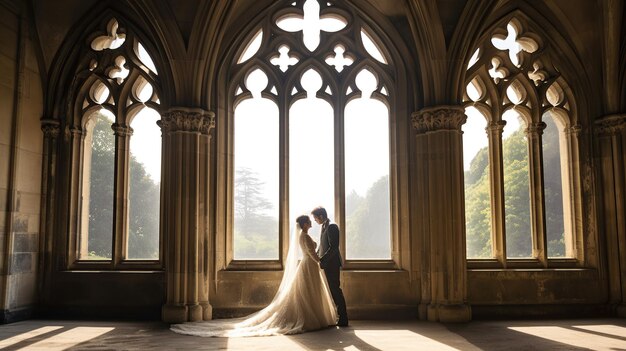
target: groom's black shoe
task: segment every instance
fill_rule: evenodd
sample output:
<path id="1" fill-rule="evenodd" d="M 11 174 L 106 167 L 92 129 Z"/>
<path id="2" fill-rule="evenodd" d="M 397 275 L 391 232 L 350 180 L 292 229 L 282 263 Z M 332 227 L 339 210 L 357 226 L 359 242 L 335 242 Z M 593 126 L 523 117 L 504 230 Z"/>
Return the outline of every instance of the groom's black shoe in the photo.
<path id="1" fill-rule="evenodd" d="M 349 326 L 348 321 L 349 320 L 339 320 L 337 324 L 338 327 L 345 327 Z"/>

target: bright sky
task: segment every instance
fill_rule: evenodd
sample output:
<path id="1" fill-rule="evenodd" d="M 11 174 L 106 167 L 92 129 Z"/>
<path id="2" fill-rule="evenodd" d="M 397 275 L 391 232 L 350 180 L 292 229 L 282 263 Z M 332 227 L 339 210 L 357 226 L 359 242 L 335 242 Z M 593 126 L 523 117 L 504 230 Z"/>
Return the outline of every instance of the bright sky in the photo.
<path id="1" fill-rule="evenodd" d="M 488 145 L 488 138 L 485 129 L 487 125 L 487 121 L 476 107 L 471 106 L 466 108 L 465 112 L 467 116 L 467 120 L 465 124 L 462 125 L 463 137 L 463 153 L 464 171 L 469 171 L 471 162 L 479 151 Z"/>
<path id="2" fill-rule="evenodd" d="M 303 74 L 301 83 L 309 96 L 294 103 L 289 112 L 289 218 L 293 219 L 301 214 L 308 214 L 316 206 L 324 206 L 333 220 L 335 200 L 334 184 L 335 166 L 334 118 L 333 109 L 326 101 L 316 98 L 314 93 L 322 87 L 321 77 L 312 69 Z M 377 85 L 375 76 L 367 71 L 362 71 L 357 78 L 357 85 L 363 92 L 363 98 L 351 101 L 346 108 L 344 121 L 345 139 L 346 195 L 354 190 L 363 197 L 373 183 L 381 177 L 389 174 L 389 111 L 382 102 L 368 98 Z M 278 216 L 279 169 L 278 107 L 269 100 L 261 98 L 259 92 L 267 87 L 267 76 L 259 69 L 249 75 L 246 86 L 253 94 L 253 98 L 239 104 L 235 111 L 235 167 L 246 167 L 254 170 L 265 184 L 263 195 L 274 203 L 273 215 Z M 337 15 L 320 15 L 319 3 L 314 0 L 307 0 L 303 5 L 304 16 L 290 15 L 280 17 L 276 24 L 282 29 L 289 32 L 303 32 L 304 46 L 313 51 L 319 44 L 321 31 L 334 32 L 345 27 L 348 21 Z M 263 32 L 259 30 L 251 40 L 238 61 L 243 62 L 252 57 L 260 47 Z M 386 63 L 384 56 L 366 33 L 361 30 L 361 37 L 366 50 L 377 60 Z M 311 233 L 315 237 L 320 231 L 315 223 Z M 344 64 L 351 63 L 353 59 L 347 58 Z M 276 59 L 271 63 L 278 64 L 280 60 Z M 283 72 L 289 67 L 282 66 Z"/>
<path id="3" fill-rule="evenodd" d="M 156 123 L 160 118 L 159 113 L 153 109 L 145 107 L 139 112 L 131 122 L 131 126 L 134 130 L 130 140 L 130 153 L 135 156 L 140 163 L 142 163 L 154 182 L 160 183 L 161 169 L 161 149 L 162 141 L 160 128 Z"/>
<path id="4" fill-rule="evenodd" d="M 334 220 L 334 161 L 334 134 L 333 109 L 326 101 L 316 98 L 314 92 L 322 87 L 321 77 L 312 69 L 303 74 L 302 86 L 308 91 L 308 97 L 294 103 L 289 112 L 290 219 L 302 214 L 309 214 L 313 208 L 320 205 L 326 208 L 330 217 Z M 363 197 L 375 181 L 389 173 L 389 132 L 387 107 L 380 101 L 369 99 L 369 94 L 377 85 L 374 75 L 368 72 L 359 75 L 358 86 L 366 92 L 363 98 L 354 100 L 347 106 L 345 115 L 346 193 L 350 193 L 353 189 Z M 246 87 L 252 91 L 254 97 L 240 103 L 235 110 L 235 168 L 246 167 L 254 170 L 265 184 L 263 191 L 265 197 L 275 203 L 273 213 L 278 217 L 279 168 L 278 107 L 271 100 L 261 98 L 258 92 L 267 86 L 267 76 L 258 70 L 249 75 Z M 312 234 L 318 235 L 315 226 Z"/>

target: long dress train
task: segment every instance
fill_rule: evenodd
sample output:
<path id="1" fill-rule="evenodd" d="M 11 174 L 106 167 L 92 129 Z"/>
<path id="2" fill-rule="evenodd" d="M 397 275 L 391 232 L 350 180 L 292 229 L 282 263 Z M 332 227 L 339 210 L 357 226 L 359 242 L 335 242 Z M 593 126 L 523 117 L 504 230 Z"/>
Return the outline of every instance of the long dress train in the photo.
<path id="1" fill-rule="evenodd" d="M 304 253 L 301 261 L 297 265 L 297 255 L 294 251 L 299 251 L 296 245 L 291 246 L 288 260 L 294 262 L 293 278 L 284 277 L 280 287 L 272 302 L 265 308 L 244 318 L 234 319 L 221 319 L 172 325 L 170 329 L 177 333 L 207 337 L 233 337 L 295 334 L 325 328 L 335 324 L 337 319 L 336 308 L 332 300 L 326 280 L 317 262 L 316 244 L 308 234 L 299 230 L 299 246 Z M 286 266 L 284 275 L 289 275 L 289 270 Z"/>

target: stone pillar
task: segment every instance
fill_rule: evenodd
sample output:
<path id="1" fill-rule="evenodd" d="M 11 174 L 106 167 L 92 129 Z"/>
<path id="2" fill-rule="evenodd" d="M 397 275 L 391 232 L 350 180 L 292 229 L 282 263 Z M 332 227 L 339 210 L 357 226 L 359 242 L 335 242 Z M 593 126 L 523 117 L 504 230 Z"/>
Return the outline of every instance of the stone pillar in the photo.
<path id="1" fill-rule="evenodd" d="M 609 293 L 609 303 L 617 306 L 618 315 L 626 318 L 626 148 L 624 144 L 626 137 L 626 114 L 621 115 L 611 115 L 596 121 L 596 129 L 599 160 L 598 164 L 600 173 L 599 191 L 602 199 L 601 204 L 602 208 L 600 220 L 606 240 L 605 244 L 608 267 Z"/>
<path id="2" fill-rule="evenodd" d="M 424 243 L 422 271 L 422 300 L 420 308 L 426 311 L 426 318 L 431 321 L 450 322 L 463 322 L 471 320 L 471 307 L 467 304 L 465 219 L 462 153 L 462 137 L 461 126 L 467 120 L 462 106 L 437 106 L 423 109 L 413 114 L 412 121 L 417 133 L 417 141 L 418 167 L 427 170 L 423 173 L 428 179 L 418 180 L 429 185 L 419 202 L 426 202 L 419 206 L 426 209 L 426 217 L 417 219 L 429 228 L 423 231 L 421 239 Z"/>
<path id="3" fill-rule="evenodd" d="M 506 239 L 504 235 L 498 235 L 497 233 L 505 233 L 504 211 L 505 207 L 504 202 L 504 186 L 503 182 L 495 181 L 490 181 L 490 188 L 492 205 L 491 208 L 491 229 L 492 249 L 493 255 L 503 268 L 506 268 Z M 487 126 L 487 130 L 489 143 L 489 165 L 490 179 L 504 179 L 503 174 L 503 165 L 501 161 L 503 158 L 502 139 L 503 129 L 507 122 L 502 120 L 500 121 L 493 121 Z"/>
<path id="4" fill-rule="evenodd" d="M 167 277 L 167 300 L 162 309 L 162 320 L 168 323 L 180 323 L 189 321 L 210 320 L 212 316 L 212 309 L 209 303 L 209 251 L 207 206 L 208 196 L 208 170 L 210 131 L 215 125 L 214 114 L 200 109 L 174 108 L 162 114 L 161 120 L 156 123 L 162 128 L 164 161 L 163 172 L 163 191 L 162 224 L 165 249 L 165 261 Z"/>
<path id="5" fill-rule="evenodd" d="M 113 235 L 113 242 L 114 248 L 112 258 L 115 266 L 125 259 L 127 242 L 118 238 L 128 237 L 128 204 L 129 174 L 130 152 L 130 138 L 133 133 L 133 129 L 129 126 L 117 123 L 113 123 L 110 128 L 114 131 L 115 139 L 116 161 L 114 180 L 115 185 L 113 221 L 114 225 L 113 233 L 122 233 L 122 235 Z"/>
<path id="6" fill-rule="evenodd" d="M 531 192 L 530 196 L 531 208 L 530 217 L 531 215 L 532 251 L 532 256 L 538 259 L 545 268 L 548 264 L 547 241 L 545 223 L 544 196 L 543 171 L 542 173 L 543 155 L 542 136 L 547 124 L 543 122 L 537 122 L 529 124 L 526 130 L 526 134 L 530 150 L 529 155 L 529 180 Z"/>
<path id="7" fill-rule="evenodd" d="M 60 121 L 55 119 L 42 119 L 40 124 L 44 137 L 42 163 L 41 213 L 39 247 L 40 247 L 38 263 L 38 291 L 40 300 L 45 300 L 48 295 L 45 293 L 47 284 L 48 277 L 50 277 L 53 265 L 52 260 L 55 204 L 56 182 L 57 144 L 60 131 Z"/>

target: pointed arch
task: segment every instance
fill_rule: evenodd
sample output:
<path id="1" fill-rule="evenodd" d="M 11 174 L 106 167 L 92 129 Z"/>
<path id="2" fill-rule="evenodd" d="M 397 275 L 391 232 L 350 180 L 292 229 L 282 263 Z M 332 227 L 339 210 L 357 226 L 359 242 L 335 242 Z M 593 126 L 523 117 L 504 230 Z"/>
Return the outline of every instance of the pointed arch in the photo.
<path id="1" fill-rule="evenodd" d="M 464 84 L 469 85 L 480 76 L 487 91 L 471 102 L 466 92 L 464 96 L 467 106 L 481 106 L 484 115 L 489 105 L 492 117 L 489 126 L 489 159 L 494 162 L 488 165 L 491 183 L 491 235 L 496 247 L 491 247 L 494 258 L 503 265 L 517 257 L 530 256 L 546 267 L 550 266 L 554 256 L 576 258 L 581 251 L 573 239 L 581 236 L 580 228 L 573 224 L 580 219 L 581 213 L 571 203 L 576 196 L 570 196 L 570 189 L 574 189 L 580 178 L 577 174 L 580 170 L 567 165 L 578 165 L 578 152 L 572 151 L 579 147 L 577 138 L 570 135 L 571 126 L 578 125 L 578 105 L 585 102 L 566 82 L 584 80 L 585 70 L 575 68 L 580 65 L 574 49 L 554 28 L 543 15 L 539 15 L 531 5 L 512 2 L 499 8 L 491 16 L 496 19 L 483 29 L 476 42 L 476 46 L 466 52 Z M 544 116 L 547 111 L 556 113 L 565 128 L 558 133 L 560 147 L 547 150 L 543 148 L 550 144 L 541 143 L 545 127 Z M 562 182 L 553 182 L 542 175 L 549 170 L 551 177 L 555 176 L 554 164 L 544 165 L 543 154 L 556 152 L 563 158 L 559 180 L 564 177 Z M 546 221 L 552 221 L 551 230 L 556 229 L 553 218 L 561 216 L 565 222 L 564 228 L 568 230 L 561 239 L 555 237 L 555 233 L 547 233 Z M 565 210 L 560 213 L 552 213 L 557 206 L 545 206 L 553 198 L 546 198 L 546 191 L 561 195 Z M 523 119 L 524 128 L 511 129 L 505 114 Z M 548 239 L 566 241 L 565 249 L 556 251 L 553 244 L 548 248 Z M 473 65 L 468 65 L 470 54 L 479 50 L 479 57 Z M 529 220 L 510 216 L 516 212 L 528 214 Z M 529 192 L 528 202 L 517 203 Z M 563 191 L 556 189 L 554 184 L 561 184 Z M 466 211 L 472 212 L 472 207 L 468 205 Z M 528 173 L 528 184 L 525 176 L 518 175 Z M 520 187 L 529 189 L 520 192 Z"/>
<path id="2" fill-rule="evenodd" d="M 218 247 L 226 251 L 216 269 L 238 263 L 232 255 L 233 212 L 234 180 L 237 154 L 233 144 L 237 139 L 232 107 L 249 98 L 249 93 L 242 83 L 248 73 L 255 67 L 262 67 L 277 89 L 274 100 L 279 107 L 280 131 L 281 204 L 280 245 L 284 245 L 285 235 L 289 232 L 290 184 L 296 182 L 289 172 L 293 169 L 291 157 L 295 151 L 290 149 L 297 140 L 293 137 L 290 123 L 294 106 L 308 99 L 301 79 L 303 74 L 312 69 L 322 77 L 322 83 L 312 99 L 324 99 L 332 112 L 324 117 L 332 126 L 328 143 L 332 144 L 334 151 L 324 159 L 329 162 L 334 178 L 332 188 L 335 195 L 326 206 L 336 208 L 337 221 L 345 221 L 344 173 L 345 169 L 343 152 L 345 107 L 350 100 L 359 95 L 354 80 L 359 71 L 366 68 L 374 72 L 379 82 L 371 97 L 384 103 L 388 111 L 385 118 L 389 131 L 385 133 L 385 139 L 389 141 L 386 147 L 393 163 L 405 163 L 406 159 L 396 157 L 396 136 L 408 132 L 403 126 L 407 121 L 407 115 L 397 111 L 407 111 L 413 89 L 408 88 L 412 83 L 406 72 L 415 68 L 405 66 L 406 49 L 398 38 L 392 25 L 369 4 L 361 2 L 320 1 L 320 19 L 337 13 L 349 24 L 338 31 L 322 32 L 320 44 L 312 51 L 303 46 L 303 33 L 283 30 L 276 24 L 276 20 L 288 14 L 300 14 L 304 0 L 284 1 L 258 1 L 253 5 L 256 10 L 239 13 L 232 7 L 222 20 L 227 24 L 219 43 L 229 43 L 210 53 L 218 62 L 208 60 L 206 71 L 219 72 L 217 79 L 205 77 L 206 91 L 204 101 L 216 101 L 218 111 L 223 111 L 216 128 L 218 153 L 228 155 L 218 167 L 226 171 L 217 177 L 217 188 L 223 187 L 227 190 L 218 194 L 218 202 L 231 204 L 231 208 L 217 213 L 218 226 L 225 229 L 225 238 L 218 238 Z M 365 29 L 382 54 L 386 63 L 377 61 L 360 42 L 361 28 Z M 240 63 L 239 59 L 251 40 L 260 31 L 264 32 L 260 47 L 254 56 Z M 340 44 L 344 55 L 352 60 L 339 70 L 326 60 Z M 271 61 L 282 46 L 289 46 L 288 56 L 297 59 L 282 67 Z M 399 224 L 397 212 L 393 221 L 394 242 L 398 243 L 399 231 L 406 235 L 406 224 Z M 400 263 L 400 251 L 390 249 L 384 264 L 394 266 Z M 398 189 L 394 185 L 404 173 L 397 172 L 387 180 L 389 189 Z M 401 201 L 399 195 L 395 193 L 390 195 L 391 201 Z M 389 165 L 385 167 L 388 174 L 394 165 Z M 346 90 L 350 87 L 351 93 L 346 97 Z M 395 205 L 394 211 L 405 206 Z M 275 88 L 268 84 L 267 91 Z"/>
<path id="3" fill-rule="evenodd" d="M 124 15 L 129 10 L 121 11 L 116 7 L 121 5 L 106 6 L 102 4 L 96 4 L 69 32 L 70 34 L 65 38 L 56 55 L 51 66 L 50 78 L 47 89 L 52 93 L 47 95 L 44 107 L 44 111 L 55 118 L 66 120 L 68 124 L 72 125 L 76 123 L 72 109 L 67 110 L 73 103 L 77 97 L 76 93 L 83 82 L 91 74 L 92 62 L 97 59 L 97 55 L 90 46 L 92 40 L 103 32 L 103 28 L 107 28 L 108 23 L 114 18 L 120 23 L 120 30 L 130 34 L 122 48 L 115 50 L 125 53 L 131 62 L 125 63 L 141 69 L 143 63 L 138 59 L 138 55 L 135 49 L 135 43 L 140 42 L 151 57 L 158 71 L 158 80 L 153 72 L 143 72 L 154 81 L 153 87 L 159 94 L 159 98 L 162 106 L 168 106 L 175 92 L 170 88 L 174 86 L 169 63 L 163 53 L 168 52 L 166 44 L 158 40 L 157 36 L 145 28 L 154 28 L 144 24 L 142 15 Z M 129 19 L 133 17 L 135 21 Z"/>
<path id="4" fill-rule="evenodd" d="M 474 42 L 474 46 L 465 51 L 465 59 L 460 66 L 461 75 L 465 75 L 473 70 L 467 71 L 462 67 L 466 67 L 476 48 L 481 49 L 481 58 L 478 60 L 483 62 L 493 56 L 494 50 L 485 45 L 493 34 L 502 31 L 510 21 L 514 19 L 524 28 L 524 32 L 539 40 L 543 46 L 534 53 L 528 56 L 527 61 L 522 70 L 532 70 L 532 63 L 537 59 L 545 63 L 545 69 L 556 76 L 562 76 L 565 81 L 581 83 L 573 87 L 574 91 L 567 96 L 571 97 L 572 110 L 580 110 L 576 105 L 581 105 L 587 109 L 594 93 L 591 86 L 587 70 L 581 60 L 576 47 L 570 42 L 575 35 L 566 37 L 563 32 L 555 27 L 557 23 L 570 23 L 563 20 L 549 8 L 542 8 L 543 5 L 520 1 L 518 2 L 511 2 L 498 8 L 489 17 L 495 19 L 485 26 Z M 576 114 L 571 117 L 577 120 L 580 116 Z M 477 62 L 472 68 L 480 66 L 481 62 Z M 466 81 L 468 76 L 463 76 L 462 81 Z M 575 95 L 577 100 L 572 100 Z"/>

